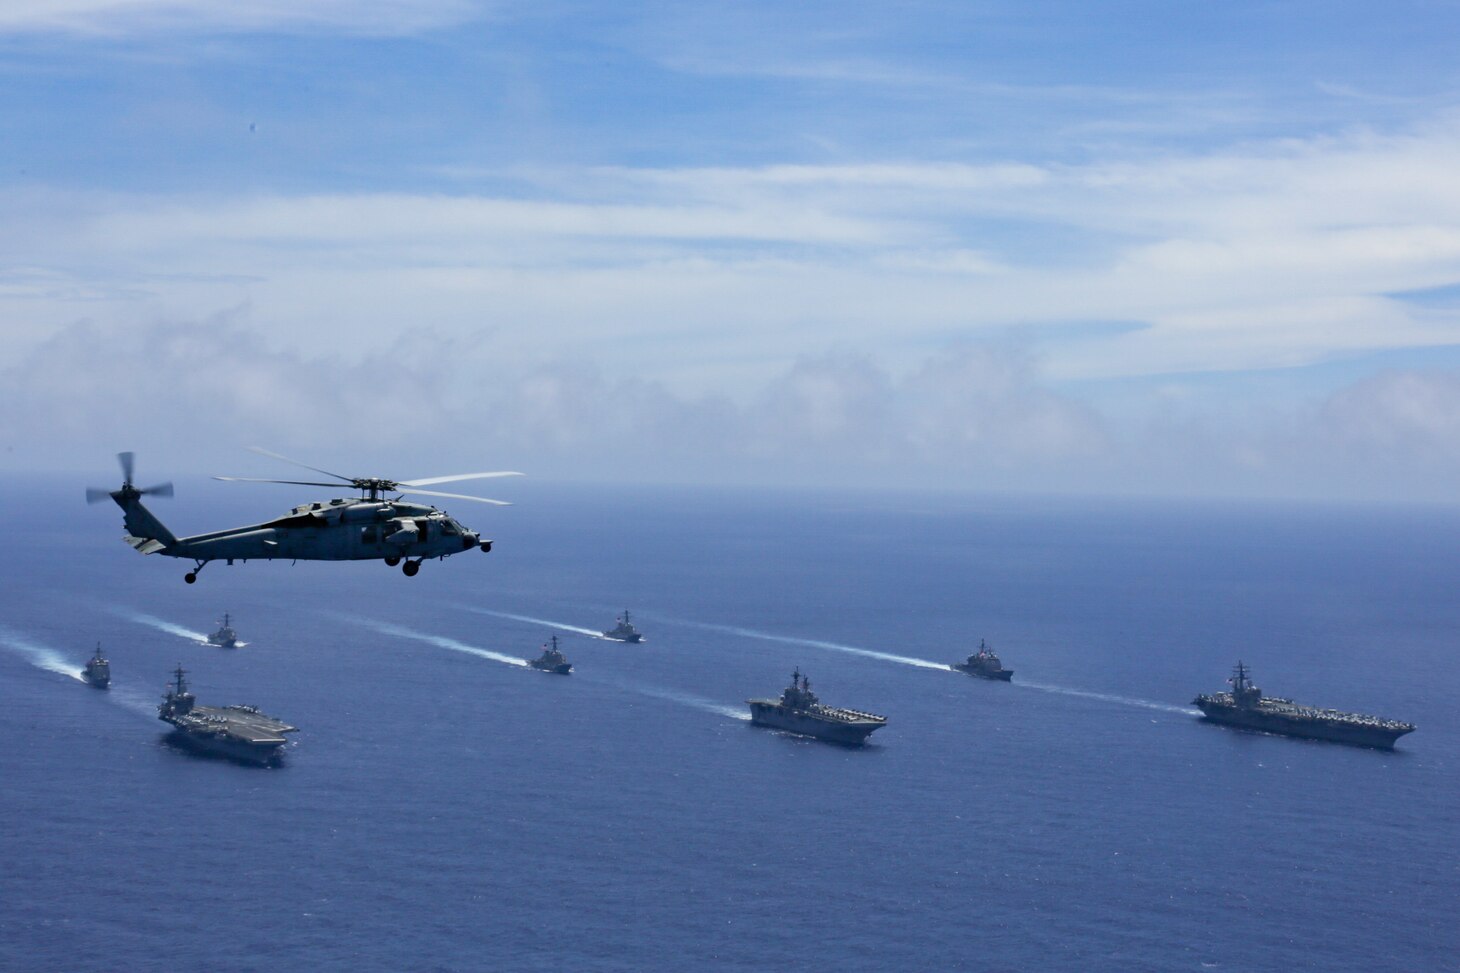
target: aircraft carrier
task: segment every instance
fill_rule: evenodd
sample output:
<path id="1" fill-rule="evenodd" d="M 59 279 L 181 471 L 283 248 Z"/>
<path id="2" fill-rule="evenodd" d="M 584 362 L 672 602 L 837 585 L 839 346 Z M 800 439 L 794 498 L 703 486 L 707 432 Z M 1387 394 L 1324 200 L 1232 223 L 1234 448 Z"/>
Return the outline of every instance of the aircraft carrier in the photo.
<path id="1" fill-rule="evenodd" d="M 1416 729 L 1412 724 L 1373 716 L 1300 705 L 1288 699 L 1263 696 L 1262 690 L 1252 683 L 1247 667 L 1239 661 L 1229 682 L 1232 691 L 1198 695 L 1193 702 L 1211 722 L 1272 733 L 1384 749 L 1393 749 L 1396 739 Z"/>
<path id="2" fill-rule="evenodd" d="M 856 710 L 825 706 L 811 690 L 809 680 L 796 669 L 791 685 L 785 689 L 779 699 L 748 699 L 753 724 L 775 728 L 832 742 L 853 746 L 861 745 L 872 732 L 886 725 L 887 717 Z"/>
<path id="3" fill-rule="evenodd" d="M 159 718 L 175 727 L 172 736 L 178 743 L 199 751 L 223 756 L 246 763 L 265 765 L 275 764 L 280 760 L 286 740 L 284 734 L 296 732 L 297 728 L 260 712 L 256 707 L 241 705 L 221 707 L 198 706 L 184 681 L 185 671 L 179 666 L 159 708 Z"/>

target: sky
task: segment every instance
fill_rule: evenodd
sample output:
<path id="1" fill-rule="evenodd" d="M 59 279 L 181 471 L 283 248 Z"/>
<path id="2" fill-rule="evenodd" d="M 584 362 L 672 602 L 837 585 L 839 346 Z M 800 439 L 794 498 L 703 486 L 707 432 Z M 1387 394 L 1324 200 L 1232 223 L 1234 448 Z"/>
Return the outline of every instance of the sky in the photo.
<path id="1" fill-rule="evenodd" d="M 0 469 L 114 472 L 112 453 L 135 449 L 149 475 L 290 473 L 243 448 L 259 445 L 328 469 L 404 478 L 502 467 L 554 480 L 926 488 L 939 490 L 1450 502 L 1460 481 L 1460 177 L 1460 2 L 990 2 L 620 3 L 445 0 L 0 0 Z"/>

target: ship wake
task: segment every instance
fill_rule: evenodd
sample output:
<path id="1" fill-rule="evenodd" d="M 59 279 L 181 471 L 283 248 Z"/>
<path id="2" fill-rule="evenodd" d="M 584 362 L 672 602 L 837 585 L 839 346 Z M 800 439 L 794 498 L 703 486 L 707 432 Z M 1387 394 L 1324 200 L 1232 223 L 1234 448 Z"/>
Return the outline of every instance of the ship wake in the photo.
<path id="1" fill-rule="evenodd" d="M 0 627 L 0 643 L 20 655 L 36 667 L 84 682 L 82 667 L 71 664 L 58 652 L 8 628 Z"/>
<path id="2" fill-rule="evenodd" d="M 480 608 L 473 606 L 459 604 L 455 607 L 479 614 L 545 626 L 565 631 L 600 639 L 604 639 L 603 633 L 599 631 L 554 621 L 528 616 Z"/>
<path id="3" fill-rule="evenodd" d="M 680 620 L 675 620 L 679 623 L 699 628 L 777 643 L 806 646 L 851 654 L 921 668 L 943 671 L 953 671 L 949 665 L 919 658 L 890 653 L 828 641 L 774 634 L 735 626 Z"/>
<path id="4" fill-rule="evenodd" d="M 683 705 L 707 712 L 737 720 L 749 722 L 750 718 L 749 714 L 739 709 L 691 694 L 634 683 L 599 677 L 592 681 L 605 683 L 621 690 Z"/>
<path id="5" fill-rule="evenodd" d="M 208 644 L 206 634 L 194 631 L 152 615 L 123 608 L 116 607 L 111 610 L 116 614 L 131 621 L 148 626 L 163 632 L 204 645 Z M 241 646 L 245 643 L 237 643 Z"/>
<path id="6" fill-rule="evenodd" d="M 418 641 L 438 647 L 518 667 L 527 667 L 529 664 L 527 660 L 495 652 L 445 637 L 424 633 L 390 623 L 365 619 L 340 613 L 328 612 L 331 616 L 369 628 L 381 634 Z"/>
<path id="7" fill-rule="evenodd" d="M 1193 708 L 1137 698 L 1077 689 L 1066 687 L 1023 680 L 1012 684 L 1016 686 L 1046 692 L 1159 711 L 1194 716 L 1200 716 L 1200 711 Z"/>

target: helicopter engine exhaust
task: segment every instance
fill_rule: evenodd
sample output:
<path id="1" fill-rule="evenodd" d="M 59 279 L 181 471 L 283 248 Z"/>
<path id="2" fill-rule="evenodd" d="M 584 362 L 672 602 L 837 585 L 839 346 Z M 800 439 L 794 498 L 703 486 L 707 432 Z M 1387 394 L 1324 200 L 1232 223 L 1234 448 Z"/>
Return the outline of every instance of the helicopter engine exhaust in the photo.
<path id="1" fill-rule="evenodd" d="M 371 522 L 388 519 L 394 514 L 394 508 L 388 503 L 356 503 L 344 509 L 341 515 L 342 521 L 347 523 L 360 522 Z"/>

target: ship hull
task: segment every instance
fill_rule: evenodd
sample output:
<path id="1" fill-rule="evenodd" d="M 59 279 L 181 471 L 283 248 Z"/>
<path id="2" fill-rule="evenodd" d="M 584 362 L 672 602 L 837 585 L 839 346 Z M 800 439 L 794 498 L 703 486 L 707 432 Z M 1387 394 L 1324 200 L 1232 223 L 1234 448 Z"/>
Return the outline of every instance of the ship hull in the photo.
<path id="1" fill-rule="evenodd" d="M 1398 738 L 1412 731 L 1406 728 L 1392 729 L 1379 726 L 1359 725 L 1339 721 L 1299 718 L 1280 713 L 1270 713 L 1213 704 L 1198 700 L 1195 704 L 1202 710 L 1205 721 L 1232 727 L 1301 738 L 1321 740 L 1356 746 L 1392 750 Z"/>
<path id="2" fill-rule="evenodd" d="M 954 664 L 953 668 L 972 676 L 992 681 L 1011 681 L 1013 670 L 1002 669 L 993 671 L 985 671 L 970 667 L 965 664 Z"/>
<path id="3" fill-rule="evenodd" d="M 110 679 L 109 675 L 99 676 L 95 676 L 89 673 L 83 673 L 82 679 L 95 688 L 102 689 L 109 689 Z"/>
<path id="4" fill-rule="evenodd" d="M 847 746 L 860 746 L 864 744 L 868 736 L 884 724 L 871 722 L 845 723 L 816 717 L 800 711 L 787 711 L 775 705 L 754 701 L 750 701 L 751 721 L 754 725 L 772 728 Z"/>
<path id="5" fill-rule="evenodd" d="M 221 757 L 242 763 L 258 766 L 273 766 L 282 762 L 283 744 L 257 745 L 220 735 L 192 733 L 179 728 L 175 728 L 168 736 L 169 741 L 180 747 L 196 753 Z"/>
<path id="6" fill-rule="evenodd" d="M 642 635 L 635 635 L 626 637 L 618 636 L 605 632 L 602 636 L 608 640 L 624 643 L 637 644 L 644 641 Z"/>
<path id="7" fill-rule="evenodd" d="M 565 663 L 557 666 L 541 665 L 534 662 L 529 664 L 534 668 L 544 672 L 555 674 L 561 674 L 565 675 L 570 674 L 573 666 L 569 663 Z"/>

